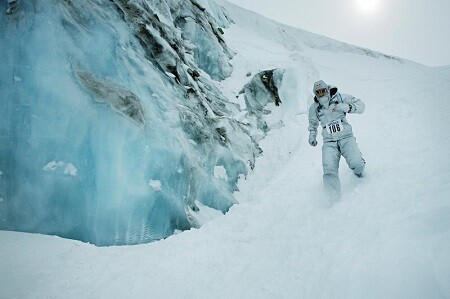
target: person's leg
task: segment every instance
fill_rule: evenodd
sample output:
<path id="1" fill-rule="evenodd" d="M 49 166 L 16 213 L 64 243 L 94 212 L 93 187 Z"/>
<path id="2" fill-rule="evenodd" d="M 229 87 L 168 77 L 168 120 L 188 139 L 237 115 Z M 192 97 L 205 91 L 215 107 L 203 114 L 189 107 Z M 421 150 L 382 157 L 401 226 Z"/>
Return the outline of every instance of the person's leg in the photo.
<path id="1" fill-rule="evenodd" d="M 332 200 L 336 200 L 340 198 L 341 194 L 340 182 L 338 173 L 340 157 L 340 153 L 337 146 L 337 142 L 324 142 L 322 149 L 323 178 L 324 187 L 325 191 Z"/>
<path id="2" fill-rule="evenodd" d="M 340 150 L 346 161 L 348 165 L 354 172 L 358 176 L 362 176 L 365 166 L 365 160 L 364 160 L 356 142 L 356 137 L 350 137 L 339 141 Z"/>

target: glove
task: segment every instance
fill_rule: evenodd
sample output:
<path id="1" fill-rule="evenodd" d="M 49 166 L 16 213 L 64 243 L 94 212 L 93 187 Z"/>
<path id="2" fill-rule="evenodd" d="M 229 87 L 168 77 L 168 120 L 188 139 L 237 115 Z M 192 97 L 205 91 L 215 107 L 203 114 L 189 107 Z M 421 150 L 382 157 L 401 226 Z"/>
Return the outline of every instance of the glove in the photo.
<path id="1" fill-rule="evenodd" d="M 309 139 L 309 144 L 312 146 L 316 146 L 317 144 L 316 138 L 315 136 L 310 134 Z"/>
<path id="2" fill-rule="evenodd" d="M 336 103 L 335 110 L 345 112 L 343 113 L 348 113 L 350 109 L 350 108 L 349 104 L 345 103 L 338 103 L 337 105 Z"/>

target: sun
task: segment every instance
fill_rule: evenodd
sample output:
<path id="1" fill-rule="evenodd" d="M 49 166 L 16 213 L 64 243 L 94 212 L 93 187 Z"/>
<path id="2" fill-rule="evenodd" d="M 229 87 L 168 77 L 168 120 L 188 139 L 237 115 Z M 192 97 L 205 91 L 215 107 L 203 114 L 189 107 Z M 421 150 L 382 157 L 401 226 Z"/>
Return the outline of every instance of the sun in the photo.
<path id="1" fill-rule="evenodd" d="M 380 5 L 380 0 L 355 0 L 358 8 L 363 12 L 368 14 L 370 13 L 374 13 L 379 9 Z"/>

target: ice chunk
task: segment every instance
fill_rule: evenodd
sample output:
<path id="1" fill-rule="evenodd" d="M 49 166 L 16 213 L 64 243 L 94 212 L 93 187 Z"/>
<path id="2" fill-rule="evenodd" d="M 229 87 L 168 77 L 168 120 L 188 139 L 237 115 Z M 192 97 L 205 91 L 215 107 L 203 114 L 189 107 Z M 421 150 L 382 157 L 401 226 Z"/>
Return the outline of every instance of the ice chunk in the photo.
<path id="1" fill-rule="evenodd" d="M 76 167 L 71 163 L 68 163 L 66 167 L 65 168 L 64 173 L 65 175 L 76 176 L 78 171 Z"/>
<path id="2" fill-rule="evenodd" d="M 149 186 L 156 192 L 161 192 L 162 190 L 162 186 L 161 181 L 157 180 L 149 180 Z"/>
<path id="3" fill-rule="evenodd" d="M 48 162 L 42 169 L 44 171 L 48 172 L 55 171 L 58 167 L 62 167 L 64 166 L 64 162 L 62 161 L 57 162 L 55 161 L 50 161 L 52 162 Z"/>
<path id="4" fill-rule="evenodd" d="M 214 174 L 215 178 L 220 179 L 227 181 L 228 181 L 228 178 L 226 170 L 222 165 L 218 166 L 215 166 L 214 169 Z"/>

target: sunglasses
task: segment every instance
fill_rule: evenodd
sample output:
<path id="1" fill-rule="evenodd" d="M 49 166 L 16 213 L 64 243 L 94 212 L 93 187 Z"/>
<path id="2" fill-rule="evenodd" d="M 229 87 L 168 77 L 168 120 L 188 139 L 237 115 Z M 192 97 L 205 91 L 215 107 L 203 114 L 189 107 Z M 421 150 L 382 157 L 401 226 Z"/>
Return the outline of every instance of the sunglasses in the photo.
<path id="1" fill-rule="evenodd" d="M 315 91 L 316 95 L 319 97 L 321 97 L 327 94 L 327 92 L 328 92 L 326 88 L 322 89 L 319 89 Z"/>

